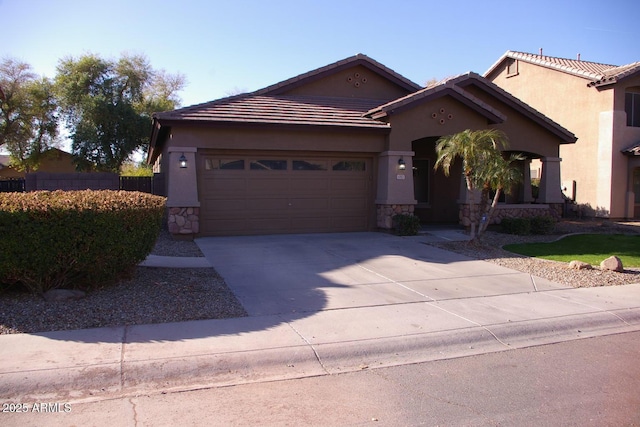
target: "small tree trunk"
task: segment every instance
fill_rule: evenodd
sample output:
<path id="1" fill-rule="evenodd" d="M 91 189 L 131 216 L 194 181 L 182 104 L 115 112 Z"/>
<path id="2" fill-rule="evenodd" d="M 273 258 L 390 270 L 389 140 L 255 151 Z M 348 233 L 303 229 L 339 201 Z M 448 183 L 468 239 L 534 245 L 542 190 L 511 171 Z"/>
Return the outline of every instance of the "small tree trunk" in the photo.
<path id="1" fill-rule="evenodd" d="M 488 225 L 491 221 L 493 215 L 501 193 L 501 188 L 498 188 L 490 206 L 490 207 L 486 213 L 486 220 L 480 224 L 480 227 L 478 231 L 478 238 L 487 230 Z"/>
<path id="2" fill-rule="evenodd" d="M 473 184 L 470 176 L 465 176 L 469 198 L 469 218 L 471 223 L 470 226 L 470 241 L 476 240 L 476 223 L 477 219 L 475 215 L 474 216 L 475 197 L 473 189 Z"/>

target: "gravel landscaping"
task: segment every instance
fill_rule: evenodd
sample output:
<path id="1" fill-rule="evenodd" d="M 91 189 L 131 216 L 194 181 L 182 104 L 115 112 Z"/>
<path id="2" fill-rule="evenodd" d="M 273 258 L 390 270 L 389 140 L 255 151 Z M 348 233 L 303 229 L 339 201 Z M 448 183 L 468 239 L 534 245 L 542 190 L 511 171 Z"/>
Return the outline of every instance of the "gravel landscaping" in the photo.
<path id="1" fill-rule="evenodd" d="M 218 274 L 213 268 L 179 269 L 137 267 L 131 278 L 116 285 L 92 292 L 82 299 L 62 302 L 48 302 L 39 296 L 13 292 L 0 293 L 0 334 L 27 333 L 127 325 L 174 322 L 192 320 L 229 318 L 246 316 L 246 312 Z M 622 273 L 594 270 L 574 270 L 567 268 L 568 264 L 525 257 L 499 249 L 504 245 L 512 243 L 550 241 L 570 233 L 640 233 L 640 223 L 614 223 L 606 221 L 564 221 L 557 226 L 556 234 L 548 236 L 516 236 L 490 231 L 485 234 L 482 244 L 472 245 L 465 242 L 450 242 L 434 244 L 439 247 L 574 287 L 618 285 L 640 282 L 640 269 L 627 269 Z M 173 256 L 203 256 L 196 244 L 189 241 L 174 241 L 167 232 L 163 231 L 152 253 L 156 255 Z"/>
<path id="2" fill-rule="evenodd" d="M 113 286 L 89 293 L 82 299 L 70 301 L 48 302 L 39 296 L 14 292 L 0 293 L 0 334 L 25 333 L 143 324 L 175 322 L 191 320 L 229 318 L 246 316 L 246 312 L 222 279 L 213 268 L 174 269 L 137 267 L 132 277 Z M 163 230 L 152 253 L 165 256 L 203 256 L 196 244 L 189 241 L 175 241 Z"/>
<path id="3" fill-rule="evenodd" d="M 527 257 L 500 249 L 505 245 L 516 243 L 551 242 L 560 238 L 564 235 L 579 233 L 640 234 L 640 223 L 620 223 L 603 220 L 592 220 L 588 221 L 563 221 L 557 224 L 553 235 L 521 236 L 506 234 L 496 231 L 487 231 L 483 237 L 480 244 L 470 244 L 466 242 L 450 242 L 434 244 L 435 246 L 471 257 L 500 265 L 515 270 L 528 273 L 534 276 L 544 278 L 554 282 L 574 287 L 586 287 L 620 285 L 634 283 L 640 283 L 640 269 L 634 268 L 625 268 L 624 272 L 603 271 L 598 268 L 587 270 L 578 270 L 570 269 L 566 263 Z"/>

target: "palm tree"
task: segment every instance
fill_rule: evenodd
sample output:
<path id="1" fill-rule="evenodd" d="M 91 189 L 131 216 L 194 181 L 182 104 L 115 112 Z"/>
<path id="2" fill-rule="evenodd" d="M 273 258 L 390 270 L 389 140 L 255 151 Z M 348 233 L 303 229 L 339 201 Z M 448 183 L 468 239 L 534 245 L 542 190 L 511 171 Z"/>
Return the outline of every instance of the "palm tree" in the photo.
<path id="1" fill-rule="evenodd" d="M 483 203 L 484 209 L 480 209 L 484 219 L 480 222 L 477 235 L 479 239 L 487 228 L 490 222 L 501 194 L 503 192 L 510 194 L 514 186 L 522 181 L 522 174 L 518 166 L 514 164 L 517 161 L 525 159 L 521 154 L 511 154 L 508 160 L 498 155 L 483 165 L 484 184 L 483 187 Z M 489 195 L 491 190 L 495 191 L 491 204 L 488 203 Z"/>
<path id="2" fill-rule="evenodd" d="M 471 226 L 470 235 L 472 241 L 476 238 L 476 227 L 478 219 L 476 215 L 473 215 L 475 202 L 474 190 L 484 187 L 488 182 L 491 186 L 491 169 L 490 165 L 500 165 L 498 158 L 502 159 L 501 150 L 508 148 L 508 139 L 504 133 L 494 129 L 479 130 L 473 131 L 468 129 L 459 133 L 439 138 L 436 144 L 437 159 L 434 166 L 435 169 L 442 168 L 445 175 L 449 176 L 451 167 L 458 156 L 463 162 L 462 168 L 469 196 Z"/>

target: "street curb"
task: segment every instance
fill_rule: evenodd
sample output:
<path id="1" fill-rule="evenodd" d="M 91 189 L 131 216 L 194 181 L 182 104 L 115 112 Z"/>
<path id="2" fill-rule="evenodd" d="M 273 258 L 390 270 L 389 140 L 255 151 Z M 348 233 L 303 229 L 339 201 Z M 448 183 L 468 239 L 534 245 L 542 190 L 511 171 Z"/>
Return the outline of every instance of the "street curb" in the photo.
<path id="1" fill-rule="evenodd" d="M 173 391 L 310 377 L 463 357 L 627 332 L 640 331 L 640 308 L 607 312 L 599 312 L 555 318 L 515 322 L 426 333 L 342 342 L 335 342 L 231 352 L 202 354 L 184 357 L 126 361 L 126 357 L 120 362 L 6 373 L 0 374 L 0 401 L 78 400 L 159 391 Z"/>

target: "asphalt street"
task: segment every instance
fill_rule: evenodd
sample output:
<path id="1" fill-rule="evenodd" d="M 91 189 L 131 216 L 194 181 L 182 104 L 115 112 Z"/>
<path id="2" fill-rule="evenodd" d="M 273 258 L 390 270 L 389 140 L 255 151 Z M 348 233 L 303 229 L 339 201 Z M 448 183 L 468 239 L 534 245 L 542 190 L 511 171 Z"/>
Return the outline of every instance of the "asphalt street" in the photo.
<path id="1" fill-rule="evenodd" d="M 58 412 L 0 413 L 0 425 L 7 426 L 192 426 L 245 426 L 254 425 L 277 426 L 418 426 L 640 426 L 640 331 L 445 360 L 375 369 L 363 365 L 358 372 L 167 393 L 156 393 L 105 400 L 60 402 Z M 14 402 L 33 407 L 36 402 Z"/>

